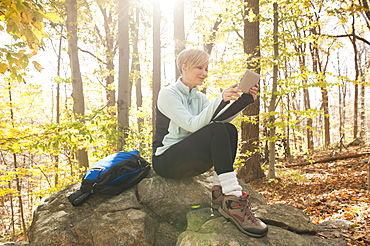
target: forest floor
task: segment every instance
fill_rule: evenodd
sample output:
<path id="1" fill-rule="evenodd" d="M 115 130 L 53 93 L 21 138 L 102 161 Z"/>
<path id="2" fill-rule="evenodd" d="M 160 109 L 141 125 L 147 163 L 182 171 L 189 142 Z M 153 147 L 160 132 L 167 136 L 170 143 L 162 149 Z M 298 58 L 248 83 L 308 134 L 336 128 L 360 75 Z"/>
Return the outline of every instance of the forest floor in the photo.
<path id="1" fill-rule="evenodd" d="M 284 161 L 278 162 L 276 168 L 277 179 L 270 181 L 266 180 L 259 180 L 251 182 L 251 186 L 266 198 L 268 204 L 279 203 L 283 203 L 290 204 L 301 210 L 308 215 L 313 223 L 318 224 L 327 220 L 345 220 L 351 223 L 351 227 L 341 229 L 340 237 L 342 237 L 347 241 L 347 245 L 370 245 L 370 191 L 368 188 L 367 172 L 369 167 L 367 161 L 370 157 L 370 154 L 355 158 L 346 158 L 334 161 L 293 167 L 287 165 L 301 163 L 303 160 L 296 159 L 290 162 Z M 370 152 L 370 147 L 352 147 L 337 154 L 334 156 L 345 156 L 367 152 Z M 333 157 L 332 151 L 323 151 L 318 153 L 314 154 L 314 160 Z"/>

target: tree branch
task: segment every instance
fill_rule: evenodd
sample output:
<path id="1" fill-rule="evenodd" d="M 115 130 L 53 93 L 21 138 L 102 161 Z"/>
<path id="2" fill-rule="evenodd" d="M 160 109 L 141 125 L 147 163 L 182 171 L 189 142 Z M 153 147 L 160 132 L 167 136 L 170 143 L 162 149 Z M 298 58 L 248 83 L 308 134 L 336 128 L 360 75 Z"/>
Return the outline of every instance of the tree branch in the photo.
<path id="1" fill-rule="evenodd" d="M 78 49 L 82 52 L 86 53 L 92 56 L 97 59 L 97 60 L 103 64 L 107 65 L 105 64 L 108 64 L 102 60 L 95 55 L 90 52 L 91 51 L 84 50 L 78 47 Z"/>
<path id="2" fill-rule="evenodd" d="M 219 25 L 222 23 L 222 15 L 220 14 L 217 19 L 212 28 L 211 31 L 212 32 L 210 37 L 209 38 L 209 42 L 205 45 L 206 51 L 210 54 L 213 48 L 215 39 L 216 37 Z"/>
<path id="3" fill-rule="evenodd" d="M 106 62 L 105 62 L 99 58 L 95 55 L 90 52 L 91 51 L 84 50 L 79 47 L 77 47 L 79 51 L 80 50 L 82 52 L 86 53 L 90 55 L 96 59 L 100 62 L 105 65 L 108 63 Z M 64 36 L 61 36 L 65 39 L 68 39 Z"/>
<path id="4" fill-rule="evenodd" d="M 348 34 L 338 35 L 334 35 L 322 34 L 322 36 L 337 38 L 346 37 L 354 37 L 356 39 L 360 40 L 369 45 L 370 45 L 370 41 L 369 41 L 364 38 L 360 37 L 355 34 Z"/>

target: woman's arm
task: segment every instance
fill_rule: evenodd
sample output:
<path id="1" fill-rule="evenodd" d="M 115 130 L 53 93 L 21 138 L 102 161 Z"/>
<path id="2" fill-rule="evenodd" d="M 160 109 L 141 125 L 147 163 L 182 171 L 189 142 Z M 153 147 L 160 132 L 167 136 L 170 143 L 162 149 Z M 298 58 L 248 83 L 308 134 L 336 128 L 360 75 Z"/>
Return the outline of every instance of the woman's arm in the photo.
<path id="1" fill-rule="evenodd" d="M 204 101 L 207 101 L 206 97 L 198 97 L 201 101 L 199 105 L 208 105 L 202 109 L 198 115 L 194 115 L 190 112 L 179 94 L 173 90 L 165 88 L 166 89 L 161 90 L 158 97 L 158 109 L 167 117 L 177 125 L 182 128 L 189 132 L 194 132 L 198 130 L 208 124 L 212 119 L 212 117 L 217 108 L 222 101 L 222 93 L 216 98 L 208 103 Z"/>
<path id="2" fill-rule="evenodd" d="M 239 89 L 235 90 L 235 86 L 239 84 L 235 84 L 230 87 L 224 91 L 224 98 L 232 98 L 229 100 L 235 100 L 232 104 L 225 108 L 219 113 L 218 113 L 216 119 L 215 117 L 214 121 L 224 121 L 229 122 L 233 120 L 243 109 L 254 102 L 257 98 L 258 88 L 259 86 L 257 85 L 251 88 L 248 94 L 246 93 L 242 93 L 239 97 L 238 92 Z M 226 92 L 226 97 L 225 95 Z"/>

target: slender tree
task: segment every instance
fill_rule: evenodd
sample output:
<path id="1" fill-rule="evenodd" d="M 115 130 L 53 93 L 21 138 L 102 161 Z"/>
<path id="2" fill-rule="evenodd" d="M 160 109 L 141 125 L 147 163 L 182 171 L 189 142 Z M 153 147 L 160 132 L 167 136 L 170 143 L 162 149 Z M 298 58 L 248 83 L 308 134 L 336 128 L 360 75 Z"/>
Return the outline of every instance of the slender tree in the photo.
<path id="1" fill-rule="evenodd" d="M 354 114 L 353 121 L 354 119 L 353 126 L 353 138 L 357 138 L 358 130 L 358 118 L 359 112 L 358 114 L 359 109 L 358 104 L 359 106 L 359 84 L 358 86 L 359 72 L 358 57 L 355 30 L 355 13 L 353 13 L 352 18 L 352 36 L 350 36 L 350 39 L 352 43 L 354 52 L 355 75 L 355 80 L 356 82 L 354 86 L 355 87 L 354 96 L 354 102 L 353 100 L 354 106 L 353 105 L 354 110 Z"/>
<path id="2" fill-rule="evenodd" d="M 118 99 L 117 103 L 118 111 L 118 123 L 120 127 L 120 131 L 123 131 L 125 136 L 129 126 L 129 107 L 131 98 L 129 93 L 130 89 L 129 70 L 130 55 L 129 38 L 129 10 L 130 0 L 119 0 L 118 5 L 118 36 L 119 58 L 119 68 L 118 91 Z M 118 148 L 120 150 L 124 149 L 125 139 L 121 137 Z"/>
<path id="3" fill-rule="evenodd" d="M 303 100 L 304 110 L 307 111 L 311 109 L 310 93 L 308 89 L 309 85 L 308 84 L 308 77 L 306 53 L 307 49 L 307 43 L 300 41 L 308 37 L 308 32 L 302 27 L 307 24 L 306 20 L 299 19 L 294 19 L 293 24 L 295 28 L 295 39 L 293 44 L 295 50 L 298 55 L 298 60 L 299 68 L 301 75 L 301 79 L 303 95 Z M 306 122 L 306 132 L 307 146 L 308 150 L 312 152 L 314 150 L 313 129 L 313 121 L 312 117 L 307 117 Z M 298 101 L 301 99 L 297 97 Z"/>
<path id="4" fill-rule="evenodd" d="M 184 19 L 184 0 L 175 0 L 174 3 L 174 29 L 175 49 L 175 56 L 177 57 L 180 52 L 185 49 L 186 40 L 185 40 Z M 179 72 L 176 66 L 176 80 L 180 75 L 180 70 Z"/>
<path id="5" fill-rule="evenodd" d="M 77 17 L 77 0 L 67 0 L 66 10 L 67 14 L 67 18 L 66 22 L 68 35 L 68 53 L 70 60 L 72 83 L 73 90 L 72 95 L 74 103 L 73 106 L 73 111 L 78 120 L 83 121 L 83 117 L 85 113 L 85 106 L 83 90 L 83 86 L 80 68 L 78 53 L 78 47 L 77 45 L 78 41 L 77 26 L 78 28 Z M 88 157 L 86 149 L 78 149 L 77 152 L 77 160 L 80 167 L 88 167 Z"/>
<path id="6" fill-rule="evenodd" d="M 115 71 L 114 72 L 115 66 L 114 60 L 117 52 L 117 16 L 117 2 L 110 2 L 108 5 L 106 0 L 101 1 L 89 0 L 82 1 L 83 7 L 88 10 L 81 13 L 81 21 L 88 22 L 86 27 L 87 31 L 83 37 L 84 44 L 89 44 L 94 43 L 95 47 L 90 50 L 83 49 L 79 46 L 79 50 L 95 58 L 99 65 L 105 81 L 105 85 L 101 83 L 104 86 L 106 94 L 106 106 L 111 107 L 116 105 L 116 91 L 113 87 Z M 111 115 L 116 113 L 112 110 L 110 110 Z M 96 18 L 99 14 L 101 14 L 101 18 Z"/>
<path id="7" fill-rule="evenodd" d="M 270 114 L 269 119 L 269 130 L 270 128 L 269 135 L 269 158 L 268 179 L 275 179 L 276 176 L 275 171 L 275 134 L 276 130 L 275 123 L 275 118 L 274 113 L 276 109 L 276 104 L 277 94 L 276 96 L 277 89 L 278 69 L 278 65 L 275 63 L 273 67 L 273 79 L 271 101 L 270 99 L 269 110 L 268 108 Z M 273 5 L 274 15 L 274 24 L 273 31 L 274 39 L 273 37 L 274 43 L 274 60 L 277 61 L 279 56 L 278 31 L 278 6 L 275 1 Z"/>
<path id="8" fill-rule="evenodd" d="M 114 82 L 114 58 L 116 54 L 116 40 L 113 35 L 115 23 L 113 19 L 113 11 L 108 8 L 104 7 L 99 3 L 99 8 L 103 16 L 104 24 L 104 29 L 105 37 L 102 36 L 100 32 L 96 32 L 100 37 L 105 48 L 106 63 L 106 67 L 107 73 L 105 80 L 106 80 L 106 90 L 107 106 L 115 106 L 116 102 L 115 90 L 110 87 Z M 97 25 L 95 29 L 98 29 Z"/>
<path id="9" fill-rule="evenodd" d="M 132 82 L 135 86 L 136 96 L 136 105 L 138 109 L 142 107 L 143 101 L 142 95 L 141 80 L 141 76 L 140 57 L 138 45 L 139 41 L 139 33 L 140 15 L 140 11 L 139 7 L 136 7 L 135 12 L 135 22 L 132 22 L 131 26 L 133 39 L 133 53 L 131 69 L 131 78 Z M 143 122 L 142 118 L 138 117 L 137 122 L 138 120 L 138 127 L 140 133 L 141 131 L 141 126 Z"/>
<path id="10" fill-rule="evenodd" d="M 60 124 L 60 82 L 57 83 L 56 100 L 56 124 Z M 61 64 L 62 46 L 62 41 L 63 37 L 61 36 L 60 35 L 58 49 L 58 53 L 57 72 L 57 76 L 60 77 Z M 55 164 L 54 166 L 55 170 L 58 170 L 59 166 L 59 155 L 56 155 L 55 158 Z M 58 176 L 60 175 L 56 171 L 54 183 L 55 187 L 57 186 L 58 182 Z M 64 28 L 62 27 L 61 27 L 62 29 Z"/>
<path id="11" fill-rule="evenodd" d="M 344 138 L 345 140 L 345 133 L 344 126 L 346 114 L 346 106 L 345 102 L 346 102 L 347 87 L 343 78 L 344 77 L 341 66 L 340 65 L 340 52 L 338 52 L 337 55 L 337 76 L 342 77 L 340 80 L 340 84 L 338 84 L 338 105 L 339 128 L 339 134 L 340 138 L 339 142 L 340 146 L 341 149 L 343 145 L 344 147 L 343 140 Z"/>
<path id="12" fill-rule="evenodd" d="M 361 68 L 360 71 L 360 119 L 360 136 L 362 139 L 365 135 L 366 131 L 365 129 L 366 125 L 366 110 L 365 106 L 366 96 L 365 92 L 366 88 L 365 84 L 366 72 L 364 71 L 368 71 L 370 66 L 370 61 L 366 59 L 365 64 L 358 66 Z M 364 52 L 360 52 L 360 54 L 364 54 L 365 57 L 368 57 L 368 53 L 366 48 Z M 359 59 L 360 63 L 363 59 Z"/>
<path id="13" fill-rule="evenodd" d="M 152 116 L 153 136 L 155 133 L 155 120 L 156 104 L 161 85 L 160 83 L 161 77 L 161 62 L 160 31 L 161 15 L 160 6 L 160 2 L 159 0 L 155 0 L 154 2 L 153 9 L 153 68 L 152 87 L 153 91 L 152 112 Z"/>
<path id="14" fill-rule="evenodd" d="M 17 153 L 12 153 L 13 158 L 13 162 L 15 174 L 15 179 L 17 194 L 20 217 L 23 233 L 25 238 L 27 239 L 27 231 L 25 219 L 23 203 L 22 194 L 21 177 L 17 174 L 18 170 L 20 167 L 18 163 Z M 15 128 L 15 123 L 14 125 L 15 120 L 13 106 L 14 108 L 12 94 L 12 90 L 10 81 L 8 81 L 9 104 L 10 113 L 12 128 Z M 12 210 L 12 216 L 13 214 L 13 209 Z M 15 220 L 13 216 L 13 221 Z M 13 204 L 12 203 L 12 208 L 13 208 Z"/>
<path id="15" fill-rule="evenodd" d="M 320 14 L 322 7 L 321 3 L 312 5 L 313 12 L 308 15 L 309 20 L 311 37 L 312 41 L 309 43 L 309 47 L 311 55 L 312 61 L 312 69 L 316 76 L 318 83 L 319 81 L 322 97 L 322 109 L 324 112 L 324 120 L 323 124 L 324 128 L 324 142 L 326 147 L 330 145 L 330 123 L 329 100 L 329 96 L 328 87 L 325 78 L 327 67 L 329 62 L 330 50 L 332 45 L 326 45 L 327 50 L 323 52 L 320 52 L 321 46 L 319 42 L 319 38 L 321 37 L 321 28 L 319 22 Z M 325 55 L 323 55 L 327 53 L 325 62 Z M 317 12 L 314 8 L 318 8 Z"/>

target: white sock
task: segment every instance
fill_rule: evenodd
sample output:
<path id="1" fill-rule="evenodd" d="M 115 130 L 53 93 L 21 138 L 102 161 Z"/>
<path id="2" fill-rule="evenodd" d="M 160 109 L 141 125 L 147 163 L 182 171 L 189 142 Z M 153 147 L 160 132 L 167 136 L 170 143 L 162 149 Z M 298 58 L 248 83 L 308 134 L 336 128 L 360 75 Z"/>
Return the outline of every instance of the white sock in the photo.
<path id="1" fill-rule="evenodd" d="M 220 181 L 219 181 L 217 173 L 214 171 L 213 182 L 213 186 L 220 185 L 221 185 Z"/>
<path id="2" fill-rule="evenodd" d="M 218 179 L 222 187 L 222 190 L 225 195 L 233 195 L 238 197 L 242 195 L 242 188 L 239 184 L 237 179 L 236 174 L 233 170 L 232 172 L 223 173 L 219 175 L 218 174 Z"/>

